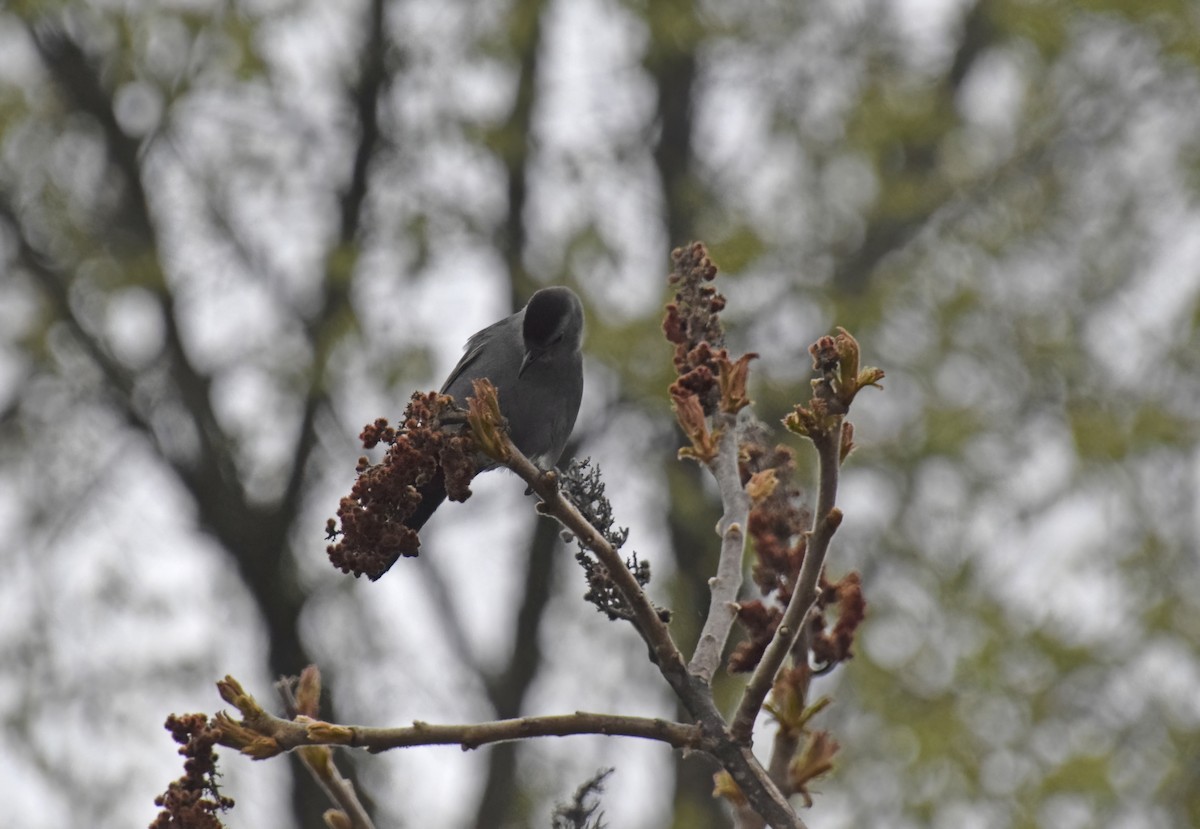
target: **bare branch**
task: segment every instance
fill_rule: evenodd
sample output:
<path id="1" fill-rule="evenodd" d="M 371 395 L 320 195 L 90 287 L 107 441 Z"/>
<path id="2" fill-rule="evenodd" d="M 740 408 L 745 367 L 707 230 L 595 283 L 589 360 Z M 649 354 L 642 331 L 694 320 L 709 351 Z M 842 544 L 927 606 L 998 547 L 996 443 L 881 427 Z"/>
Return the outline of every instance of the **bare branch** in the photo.
<path id="1" fill-rule="evenodd" d="M 357 82 L 348 92 L 349 101 L 355 110 L 359 129 L 359 139 L 356 146 L 349 185 L 342 195 L 340 236 L 343 243 L 350 243 L 360 231 L 362 211 L 367 199 L 369 166 L 382 139 L 379 122 L 379 99 L 389 80 L 384 60 L 387 46 L 384 18 L 384 0 L 371 0 L 366 25 L 366 42 L 363 49 Z"/>
<path id="2" fill-rule="evenodd" d="M 326 746 L 311 746 L 301 751 L 302 762 L 326 794 L 348 820 L 351 829 L 375 829 L 375 825 L 367 811 L 359 799 L 351 780 L 345 777 L 332 761 L 332 750 Z"/>
<path id="3" fill-rule="evenodd" d="M 295 749 L 318 746 L 340 746 L 364 748 L 374 753 L 393 749 L 425 745 L 460 745 L 464 751 L 492 743 L 536 737 L 581 735 L 585 734 L 635 737 L 660 741 L 677 748 L 706 749 L 708 741 L 700 727 L 662 719 L 581 712 L 570 714 L 517 718 L 477 724 L 434 724 L 418 721 L 407 727 L 371 727 L 333 724 L 302 715 L 291 721 L 268 713 L 230 676 L 217 684 L 224 699 L 238 709 L 244 718 L 239 722 L 220 712 L 215 718 L 222 731 L 221 743 L 257 759 L 264 759 Z"/>
<path id="4" fill-rule="evenodd" d="M 745 544 L 745 533 L 750 505 L 749 498 L 741 482 L 738 466 L 738 444 L 735 414 L 723 412 L 714 417 L 714 429 L 721 431 L 717 457 L 707 465 L 720 489 L 724 512 L 717 526 L 722 543 L 717 573 L 709 582 L 712 596 L 708 614 L 688 670 L 706 683 L 711 683 L 736 616 L 736 600 L 742 584 L 742 567 Z"/>

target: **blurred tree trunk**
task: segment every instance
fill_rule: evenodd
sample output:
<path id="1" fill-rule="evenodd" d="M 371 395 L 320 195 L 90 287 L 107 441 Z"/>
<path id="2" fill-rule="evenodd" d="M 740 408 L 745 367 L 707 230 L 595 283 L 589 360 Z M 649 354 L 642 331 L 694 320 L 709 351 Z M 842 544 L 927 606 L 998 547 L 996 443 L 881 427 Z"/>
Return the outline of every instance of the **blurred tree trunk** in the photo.
<path id="1" fill-rule="evenodd" d="M 298 582 L 290 536 L 302 507 L 309 462 L 317 443 L 316 423 L 330 405 L 325 392 L 328 360 L 337 338 L 330 333 L 342 327 L 351 313 L 348 290 L 354 263 L 339 251 L 354 250 L 368 188 L 368 169 L 378 144 L 377 99 L 386 81 L 384 67 L 383 0 L 369 3 L 359 77 L 346 92 L 358 120 L 358 137 L 347 187 L 340 198 L 339 242 L 328 258 L 329 271 L 317 311 L 302 324 L 312 346 L 313 360 L 307 371 L 310 380 L 281 498 L 268 504 L 254 503 L 238 473 L 237 441 L 222 428 L 211 401 L 212 378 L 195 364 L 184 342 L 177 307 L 162 264 L 163 253 L 145 187 L 140 142 L 126 135 L 116 117 L 112 91 L 102 84 L 103 74 L 68 33 L 43 25 L 29 31 L 65 102 L 95 120 L 102 130 L 109 170 L 123 196 L 111 215 L 91 217 L 95 236 L 82 242 L 82 249 L 106 250 L 120 262 L 138 263 L 140 280 L 154 286 L 166 328 L 165 373 L 170 382 L 150 404 L 137 393 L 138 377 L 110 355 L 100 337 L 77 315 L 71 299 L 73 271 L 81 263 L 37 250 L 16 211 L 8 206 L 9 217 L 21 233 L 23 264 L 38 275 L 57 312 L 107 379 L 110 398 L 162 457 L 195 502 L 198 524 L 215 538 L 238 571 L 263 620 L 267 637 L 269 671 L 276 676 L 294 675 L 313 660 L 301 639 L 298 622 L 308 597 Z M 293 823 L 306 829 L 321 829 L 328 800 L 297 761 L 293 762 Z M 191 425 L 199 445 L 194 452 L 170 444 L 155 431 L 150 405 L 170 399 Z"/>

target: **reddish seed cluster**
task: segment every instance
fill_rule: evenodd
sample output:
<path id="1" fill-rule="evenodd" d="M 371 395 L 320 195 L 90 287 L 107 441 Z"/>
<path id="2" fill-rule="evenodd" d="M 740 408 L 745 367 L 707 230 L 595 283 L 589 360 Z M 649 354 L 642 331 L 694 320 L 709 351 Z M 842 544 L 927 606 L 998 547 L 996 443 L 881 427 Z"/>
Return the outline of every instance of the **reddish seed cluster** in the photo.
<path id="1" fill-rule="evenodd" d="M 219 736 L 218 729 L 211 726 L 205 714 L 188 714 L 183 716 L 172 715 L 167 718 L 165 726 L 171 733 L 174 740 L 182 746 L 178 753 L 185 757 L 185 775 L 170 784 L 166 792 L 155 799 L 155 805 L 163 809 L 151 825 L 149 829 L 221 829 L 222 825 L 215 813 L 231 808 L 235 803 L 231 798 L 220 795 L 217 785 L 216 756 L 213 750 Z"/>
<path id="2" fill-rule="evenodd" d="M 811 515 L 800 503 L 800 494 L 792 482 L 795 471 L 795 460 L 791 449 L 780 445 L 768 451 L 759 443 L 745 443 L 740 467 L 743 481 L 748 483 L 753 475 L 770 469 L 774 473 L 775 485 L 766 495 L 755 499 L 748 517 L 748 531 L 757 557 L 751 575 L 765 598 L 741 603 L 737 618 L 748 636 L 733 650 L 727 668 L 734 673 L 751 671 L 757 665 L 776 630 L 794 590 L 804 561 Z M 816 664 L 830 666 L 851 657 L 855 633 L 865 614 L 865 606 L 859 574 L 853 571 L 835 584 L 821 579 L 817 603 L 819 612 L 813 618 L 808 638 Z M 825 609 L 837 605 L 837 620 L 832 630 L 826 631 Z"/>
<path id="3" fill-rule="evenodd" d="M 670 390 L 673 400 L 691 394 L 697 395 L 707 416 L 715 412 L 721 397 L 717 381 L 719 359 L 729 360 L 724 345 L 724 333 L 719 316 L 727 300 L 710 284 L 717 274 L 717 268 L 710 258 L 703 243 L 696 242 L 672 252 L 673 270 L 668 280 L 676 289 L 674 301 L 667 306 L 663 329 L 667 339 L 675 345 L 674 364 L 679 377 Z"/>
<path id="4" fill-rule="evenodd" d="M 747 531 L 753 543 L 757 559 L 752 571 L 753 578 L 765 598 L 773 601 L 769 605 L 761 599 L 740 604 L 738 619 L 748 637 L 736 647 L 730 657 L 728 667 L 734 673 L 754 670 L 782 618 L 782 609 L 790 599 L 803 561 L 805 549 L 805 532 L 810 522 L 809 514 L 800 504 L 800 494 L 793 483 L 795 461 L 793 452 L 785 446 L 777 446 L 770 450 L 756 442 L 743 443 L 740 467 L 743 482 L 749 482 L 753 474 L 773 470 L 775 483 L 769 494 L 755 499 L 748 517 Z"/>
<path id="5" fill-rule="evenodd" d="M 338 510 L 339 532 L 329 521 L 330 537 L 342 537 L 326 549 L 332 563 L 344 572 L 378 579 L 402 556 L 416 556 L 420 537 L 404 523 L 421 502 L 420 487 L 442 475 L 448 498 L 461 502 L 470 496 L 469 484 L 476 470 L 474 442 L 466 430 L 444 430 L 441 423 L 457 410 L 451 397 L 432 392 L 414 394 L 406 410 L 402 429 L 392 428 L 384 418 L 366 426 L 359 438 L 367 450 L 383 442 L 389 449 L 381 462 L 373 465 L 364 457 L 359 460 L 357 479 L 349 495 L 341 499 Z"/>
<path id="6" fill-rule="evenodd" d="M 793 483 L 796 466 L 793 451 L 781 444 L 769 451 L 757 444 L 743 446 L 744 460 L 740 466 L 744 481 L 749 479 L 750 475 L 761 470 L 774 470 L 776 485 L 770 494 L 754 502 L 748 518 L 748 533 L 753 542 L 757 560 L 752 571 L 753 578 L 765 597 L 775 593 L 781 604 L 786 604 L 789 600 L 804 557 L 806 531 L 811 522 L 810 513 L 800 504 L 800 493 Z"/>
<path id="7" fill-rule="evenodd" d="M 810 646 L 815 662 L 822 666 L 830 666 L 851 658 L 854 640 L 857 629 L 865 617 L 866 602 L 863 593 L 860 573 L 852 571 L 835 583 L 829 583 L 822 577 L 817 606 L 822 610 L 836 603 L 838 610 L 838 618 L 832 630 L 827 631 L 823 612 L 818 614 L 814 621 L 814 634 L 810 639 Z"/>
<path id="8" fill-rule="evenodd" d="M 737 620 L 745 630 L 747 638 L 738 643 L 729 657 L 727 668 L 731 673 L 751 672 L 760 661 L 784 614 L 776 605 L 768 606 L 761 599 L 738 604 Z"/>

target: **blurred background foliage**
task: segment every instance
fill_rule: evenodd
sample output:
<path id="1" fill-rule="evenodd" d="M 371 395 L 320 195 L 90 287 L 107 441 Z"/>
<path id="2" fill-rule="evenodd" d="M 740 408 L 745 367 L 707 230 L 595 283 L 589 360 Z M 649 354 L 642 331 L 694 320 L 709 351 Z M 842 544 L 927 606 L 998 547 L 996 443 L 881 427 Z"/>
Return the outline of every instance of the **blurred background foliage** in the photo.
<path id="1" fill-rule="evenodd" d="M 352 478 L 358 428 L 380 415 L 396 418 L 411 389 L 435 387 L 466 336 L 550 282 L 575 285 L 589 308 L 587 396 L 574 450 L 601 463 L 632 546 L 655 563 L 654 596 L 675 608 L 677 638 L 694 640 L 715 553 L 716 496 L 701 474 L 673 458 L 678 442 L 664 394 L 671 363 L 659 326 L 670 247 L 701 237 L 722 269 L 731 344 L 760 353 L 753 396 L 768 423 L 804 396 L 811 340 L 844 324 L 888 375 L 885 394 L 860 398 L 832 570 L 862 570 L 870 609 L 854 661 L 815 686 L 836 702 L 820 719 L 844 747 L 805 818 L 811 826 L 1167 827 L 1200 825 L 1200 302 L 1200 7 L 1190 0 L 821 0 L 751 3 L 615 0 L 480 2 L 108 2 L 11 2 L 0 14 L 0 516 L 5 577 L 0 580 L 0 786 L 9 819 L 25 827 L 148 823 L 154 794 L 180 771 L 160 722 L 171 711 L 216 709 L 212 680 L 232 672 L 256 689 L 315 660 L 329 679 L 332 715 L 347 721 L 468 720 L 585 708 L 671 715 L 673 707 L 633 637 L 582 608 L 570 556 L 503 475 L 430 526 L 424 555 L 371 586 L 344 579 L 324 563 L 322 526 Z M 584 738 L 472 752 L 425 750 L 353 760 L 383 825 L 536 826 L 600 765 L 616 765 L 604 806 L 613 826 L 728 826 L 709 794 L 711 769 L 652 746 Z M 318 826 L 322 800 L 285 765 L 223 758 L 236 826 Z"/>

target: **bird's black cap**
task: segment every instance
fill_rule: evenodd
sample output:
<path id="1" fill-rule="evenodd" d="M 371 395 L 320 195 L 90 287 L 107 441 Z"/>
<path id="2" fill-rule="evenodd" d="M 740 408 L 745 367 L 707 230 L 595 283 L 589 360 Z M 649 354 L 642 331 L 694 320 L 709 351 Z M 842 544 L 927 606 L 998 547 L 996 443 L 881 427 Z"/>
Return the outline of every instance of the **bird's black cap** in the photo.
<path id="1" fill-rule="evenodd" d="M 556 333 L 561 333 L 563 320 L 572 315 L 579 302 L 568 289 L 560 287 L 552 287 L 537 291 L 530 300 L 525 310 L 523 325 L 523 335 L 526 343 L 532 345 L 546 345 Z"/>

